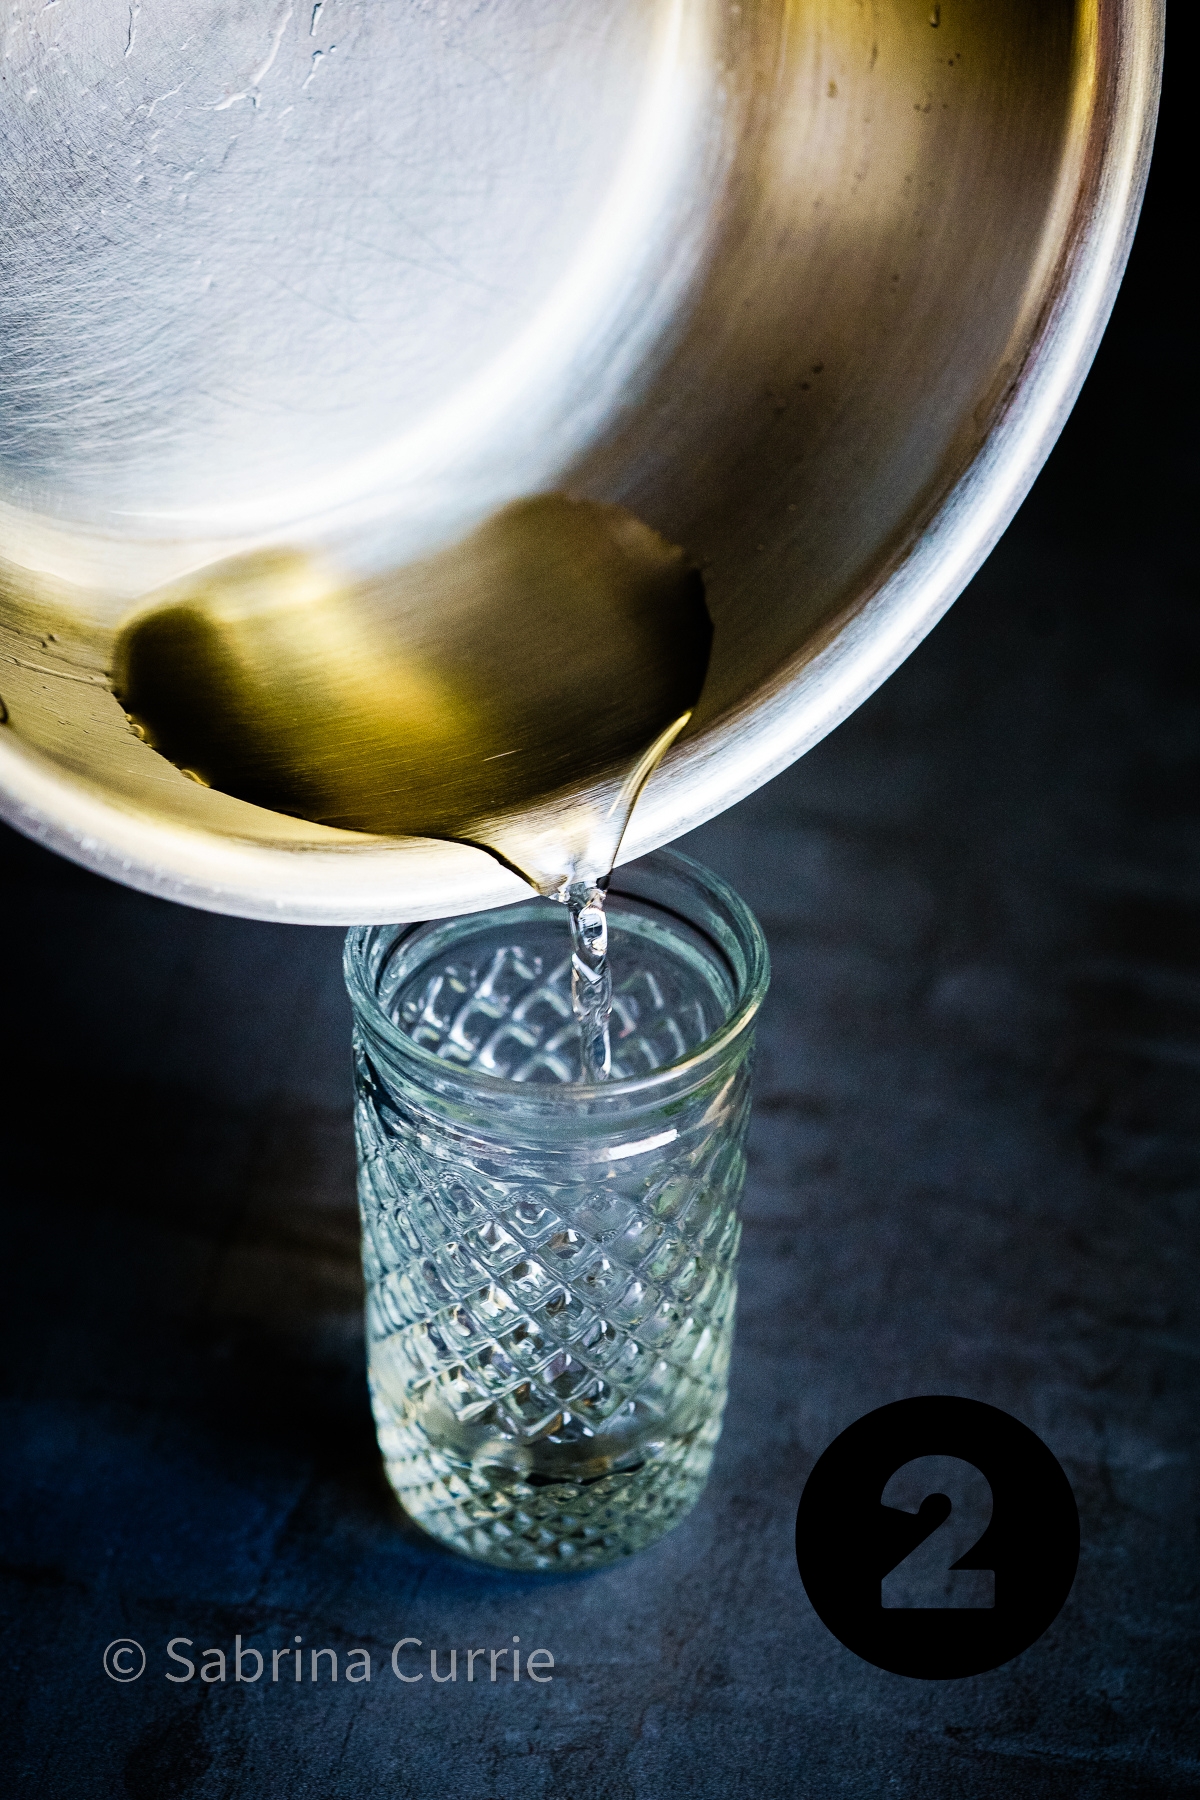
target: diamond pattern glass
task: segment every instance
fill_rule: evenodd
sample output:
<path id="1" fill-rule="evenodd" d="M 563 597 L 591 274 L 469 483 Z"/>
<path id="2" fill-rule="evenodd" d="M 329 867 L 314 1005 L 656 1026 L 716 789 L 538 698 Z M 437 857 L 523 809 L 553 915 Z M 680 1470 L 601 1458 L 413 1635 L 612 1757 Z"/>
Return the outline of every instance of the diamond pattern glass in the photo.
<path id="1" fill-rule="evenodd" d="M 720 1430 L 733 1329 L 754 1014 L 767 984 L 765 949 L 753 918 L 722 883 L 682 858 L 662 853 L 613 880 L 609 933 L 620 996 L 613 1068 L 637 1072 L 591 1088 L 567 1078 L 578 1066 L 578 1038 L 554 1001 L 566 915 L 547 901 L 433 926 L 371 928 L 349 934 L 346 965 L 356 1012 L 357 1120 L 370 1386 L 388 1478 L 408 1514 L 436 1539 L 469 1556 L 510 1568 L 547 1569 L 607 1564 L 653 1541 L 687 1512 L 703 1490 Z"/>

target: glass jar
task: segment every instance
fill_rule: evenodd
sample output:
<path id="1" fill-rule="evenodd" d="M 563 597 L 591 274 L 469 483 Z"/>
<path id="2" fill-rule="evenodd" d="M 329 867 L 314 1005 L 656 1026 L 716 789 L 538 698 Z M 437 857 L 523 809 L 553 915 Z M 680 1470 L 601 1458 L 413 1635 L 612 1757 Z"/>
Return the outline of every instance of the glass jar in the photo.
<path id="1" fill-rule="evenodd" d="M 612 1079 L 588 1086 L 579 1081 L 579 1033 L 570 1002 L 570 946 L 565 908 L 538 898 L 497 911 L 423 924 L 356 928 L 348 934 L 344 968 L 355 1014 L 356 1116 L 371 1394 L 386 1471 L 406 1512 L 432 1536 L 463 1554 L 503 1567 L 538 1570 L 608 1564 L 652 1542 L 686 1513 L 702 1491 L 719 1435 L 732 1337 L 754 1022 L 770 980 L 766 943 L 752 914 L 726 883 L 682 855 L 663 851 L 615 872 L 608 891 L 609 953 L 614 985 Z"/>

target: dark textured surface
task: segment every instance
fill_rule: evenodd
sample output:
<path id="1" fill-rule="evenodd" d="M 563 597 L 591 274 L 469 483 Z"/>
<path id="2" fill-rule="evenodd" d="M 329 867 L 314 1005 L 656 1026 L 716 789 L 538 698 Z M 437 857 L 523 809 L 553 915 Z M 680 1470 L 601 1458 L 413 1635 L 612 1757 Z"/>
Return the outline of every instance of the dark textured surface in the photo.
<path id="1" fill-rule="evenodd" d="M 558 1582 L 481 1573 L 427 1548 L 399 1524 L 380 1474 L 363 1387 L 344 1004 L 337 936 L 192 915 L 111 887 L 8 836 L 3 843 L 8 1081 L 4 1149 L 0 1703 L 6 1791 L 52 1799 L 392 1795 L 420 1800 L 669 1800 L 675 1796 L 1180 1796 L 1200 1792 L 1197 1464 L 1200 1123 L 1200 634 L 1183 559 L 1182 429 L 1172 416 L 1186 343 L 1168 270 L 1166 195 L 1157 195 L 1111 335 L 1061 447 L 1011 533 L 947 621 L 878 696 L 794 771 L 692 840 L 692 849 L 739 884 L 767 926 L 777 973 L 763 1028 L 731 1410 L 708 1496 L 683 1528 L 623 1569 Z M 910 1682 L 857 1662 L 816 1621 L 795 1574 L 791 1527 L 805 1473 L 836 1433 L 875 1404 L 932 1390 L 973 1396 L 1009 1409 L 1043 1436 L 1068 1470 L 1083 1515 L 1083 1553 L 1073 1596 L 1047 1636 L 1005 1669 L 956 1684 Z M 371 1685 L 170 1686 L 162 1647 L 174 1633 L 229 1650 L 236 1631 L 260 1647 L 367 1647 L 378 1660 Z M 443 1650 L 510 1643 L 554 1652 L 554 1682 L 400 1686 L 385 1665 L 391 1644 L 407 1633 Z M 102 1649 L 121 1634 L 147 1645 L 147 1675 L 120 1687 L 101 1672 Z"/>

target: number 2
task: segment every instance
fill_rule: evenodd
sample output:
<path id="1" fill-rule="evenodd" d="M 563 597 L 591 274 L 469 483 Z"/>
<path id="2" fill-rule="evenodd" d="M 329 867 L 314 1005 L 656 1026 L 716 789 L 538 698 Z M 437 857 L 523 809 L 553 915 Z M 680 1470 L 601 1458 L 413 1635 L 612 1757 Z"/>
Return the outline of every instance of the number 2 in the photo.
<path id="1" fill-rule="evenodd" d="M 932 1455 L 914 1459 L 895 1471 L 882 1490 L 881 1505 L 915 1515 L 934 1497 L 941 1496 L 949 1502 L 949 1513 L 907 1556 L 884 1576 L 881 1583 L 881 1606 L 886 1609 L 939 1608 L 982 1609 L 995 1607 L 995 1577 L 992 1569 L 960 1569 L 953 1566 L 974 1548 L 991 1520 L 993 1505 L 992 1487 L 979 1469 L 961 1458 Z"/>

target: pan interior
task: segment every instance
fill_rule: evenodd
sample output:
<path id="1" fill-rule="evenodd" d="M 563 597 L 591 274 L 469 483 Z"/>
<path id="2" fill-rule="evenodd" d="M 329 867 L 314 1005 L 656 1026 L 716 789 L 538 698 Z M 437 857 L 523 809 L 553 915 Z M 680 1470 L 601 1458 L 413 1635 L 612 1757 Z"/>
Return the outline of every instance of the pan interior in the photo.
<path id="1" fill-rule="evenodd" d="M 847 624 L 977 454 L 1014 384 L 1059 277 L 1096 106 L 1096 0 L 944 0 L 940 5 L 783 0 L 731 7 L 702 0 L 453 0 L 437 7 L 188 0 L 53 7 L 24 0 L 14 10 L 5 101 L 5 331 L 0 336 L 0 691 L 9 717 L 4 748 L 68 791 L 112 803 L 152 842 L 178 831 L 263 851 L 262 882 L 301 898 L 325 854 L 388 868 L 400 849 L 377 833 L 316 821 L 199 785 L 138 737 L 111 689 L 118 633 L 159 594 L 245 557 L 303 559 L 364 600 L 363 630 L 388 631 L 379 596 L 538 495 L 621 509 L 700 570 L 714 634 L 705 690 L 675 757 L 720 735 Z M 432 843 L 405 848 L 406 878 L 447 852 Z M 495 897 L 492 869 L 478 877 L 479 902 Z"/>

